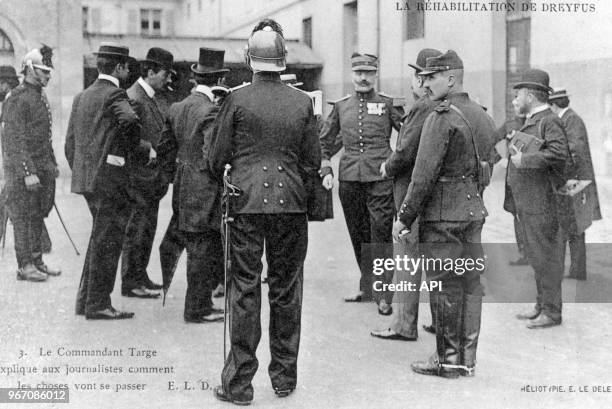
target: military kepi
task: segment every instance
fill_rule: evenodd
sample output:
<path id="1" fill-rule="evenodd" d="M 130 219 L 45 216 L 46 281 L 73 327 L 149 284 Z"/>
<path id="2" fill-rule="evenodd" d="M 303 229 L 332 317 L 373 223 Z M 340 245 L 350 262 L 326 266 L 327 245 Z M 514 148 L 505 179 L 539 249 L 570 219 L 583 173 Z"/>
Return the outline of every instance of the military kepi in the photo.
<path id="1" fill-rule="evenodd" d="M 549 101 L 562 98 L 569 98 L 569 96 L 565 88 L 554 88 L 552 92 L 549 97 Z"/>
<path id="2" fill-rule="evenodd" d="M 425 68 L 428 58 L 437 57 L 443 54 L 439 50 L 427 48 L 422 50 L 417 54 L 416 64 L 409 64 L 407 65 L 415 69 L 417 73 L 421 72 Z"/>
<path id="3" fill-rule="evenodd" d="M 418 75 L 429 75 L 444 71 L 453 70 L 463 70 L 463 63 L 457 54 L 457 53 L 452 50 L 449 50 L 443 54 L 436 57 L 429 57 L 426 64 L 424 69 Z"/>
<path id="4" fill-rule="evenodd" d="M 376 56 L 369 54 L 353 53 L 351 59 L 352 71 L 376 71 L 378 67 L 378 59 Z"/>
<path id="5" fill-rule="evenodd" d="M 514 89 L 526 88 L 540 90 L 546 92 L 552 91 L 549 85 L 549 77 L 548 73 L 542 70 L 538 69 L 528 69 L 523 72 L 518 83 L 514 85 Z"/>

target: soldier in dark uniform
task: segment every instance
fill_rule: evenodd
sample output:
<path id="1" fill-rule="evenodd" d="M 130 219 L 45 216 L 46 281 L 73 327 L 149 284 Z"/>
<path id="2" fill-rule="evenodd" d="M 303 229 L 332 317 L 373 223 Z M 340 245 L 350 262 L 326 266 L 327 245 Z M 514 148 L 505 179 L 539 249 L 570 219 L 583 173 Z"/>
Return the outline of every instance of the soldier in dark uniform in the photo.
<path id="1" fill-rule="evenodd" d="M 481 232 L 487 212 L 481 197 L 485 182 L 480 162 L 488 159 L 493 146 L 494 124 L 481 106 L 470 99 L 467 93 L 463 91 L 463 63 L 454 51 L 450 50 L 440 56 L 428 58 L 425 69 L 421 73 L 431 99 L 440 102 L 424 123 L 416 160 L 409 187 L 393 229 L 394 238 L 400 242 L 402 235 L 410 234 L 410 226 L 419 216 L 419 250 L 429 259 L 456 259 L 482 257 Z M 436 353 L 427 361 L 413 362 L 412 369 L 417 373 L 454 378 L 460 376 L 474 376 L 476 351 L 479 336 L 483 290 L 480 280 L 480 271 L 467 269 L 463 272 L 456 269 L 445 269 L 435 264 L 427 269 L 427 282 L 437 281 L 442 283 L 440 290 L 430 292 L 433 324 L 436 330 Z"/>
<path id="2" fill-rule="evenodd" d="M 344 146 L 345 150 L 340 160 L 339 171 L 339 195 L 353 248 L 361 273 L 359 291 L 356 295 L 345 298 L 347 302 L 367 301 L 372 299 L 371 271 L 366 265 L 367 261 L 361 258 L 365 249 L 361 246 L 392 242 L 391 233 L 394 214 L 393 195 L 393 180 L 380 174 L 380 166 L 392 152 L 389 142 L 393 127 L 398 131 L 401 125 L 401 112 L 394 107 L 393 99 L 374 90 L 374 85 L 377 75 L 378 59 L 374 55 L 354 53 L 351 60 L 353 73 L 352 77 L 355 93 L 347 96 L 335 102 L 334 107 L 324 124 L 320 137 L 323 161 L 321 166 L 324 186 L 331 190 L 333 177 L 330 159 Z M 391 294 L 387 294 L 379 300 L 379 312 L 384 315 L 391 314 Z M 392 277 L 386 277 L 387 282 Z"/>
<path id="3" fill-rule="evenodd" d="M 408 64 L 415 70 L 411 85 L 415 102 L 408 113 L 403 118 L 403 123 L 398 136 L 395 150 L 381 166 L 381 174 L 385 177 L 393 177 L 394 199 L 396 208 L 398 212 L 407 192 L 415 162 L 423 125 L 427 117 L 439 102 L 432 100 L 423 87 L 423 79 L 419 74 L 425 67 L 427 58 L 441 55 L 440 50 L 430 49 L 424 49 L 419 52 L 415 64 Z M 394 304 L 393 319 L 388 329 L 371 331 L 371 335 L 379 338 L 393 340 L 416 340 L 418 335 L 418 325 L 419 291 L 399 291 L 394 294 Z M 394 278 L 394 282 L 410 281 L 420 285 L 421 279 L 421 269 L 412 275 L 396 269 Z M 408 241 L 414 244 L 418 243 L 418 223 L 416 219 L 411 228 L 412 239 Z M 416 254 L 417 246 L 413 245 L 406 247 L 407 254 Z"/>
<path id="4" fill-rule="evenodd" d="M 99 74 L 95 82 L 74 98 L 66 137 L 65 154 L 72 171 L 72 193 L 83 194 L 93 218 L 92 230 L 79 287 L 76 304 L 76 315 L 85 315 L 87 319 L 106 319 L 111 320 L 133 318 L 133 313 L 116 310 L 112 305 L 110 295 L 113 289 L 127 222 L 133 205 L 133 200 L 127 168 L 135 152 L 145 157 L 152 157 L 151 144 L 140 139 L 140 125 L 138 117 L 131 106 L 126 93 L 120 86 L 129 74 L 128 62 L 130 58 L 128 48 L 114 43 L 102 43 L 96 55 Z"/>
<path id="5" fill-rule="evenodd" d="M 218 111 L 212 89 L 226 74 L 229 70 L 223 68 L 224 51 L 210 48 L 200 48 L 199 62 L 191 67 L 197 85 L 189 96 L 182 101 L 171 105 L 166 127 L 163 138 L 175 139 L 178 145 L 177 169 L 173 184 L 173 195 L 172 199 L 173 215 L 159 249 L 162 272 L 163 276 L 169 276 L 176 266 L 183 250 L 187 249 L 187 289 L 185 300 L 184 318 L 186 322 L 201 323 L 223 320 L 223 311 L 215 308 L 211 299 L 211 294 L 215 284 L 223 281 L 223 253 L 221 233 L 220 199 L 221 187 L 217 180 L 211 178 L 203 153 L 208 148 L 204 146 L 204 134 L 211 125 Z"/>
<path id="6" fill-rule="evenodd" d="M 285 69 L 286 49 L 280 26 L 271 20 L 257 25 L 249 40 L 246 53 L 250 68 L 254 71 L 252 83 L 229 94 L 220 110 L 210 144 L 209 165 L 215 177 L 220 179 L 226 163 L 231 165 L 231 182 L 243 190 L 241 196 L 232 199 L 231 208 L 235 220 L 230 224 L 231 274 L 226 291 L 230 309 L 229 327 L 231 347 L 222 374 L 222 385 L 214 390 L 218 399 L 239 404 L 249 404 L 253 398 L 252 380 L 258 367 L 256 351 L 261 335 L 260 315 L 262 258 L 265 249 L 268 266 L 270 317 L 269 329 L 271 360 L 268 370 L 275 393 L 280 397 L 288 396 L 297 385 L 297 359 L 300 339 L 303 271 L 308 239 L 306 209 L 308 200 L 304 182 L 310 177 L 316 177 L 320 162 L 320 150 L 311 100 L 306 94 L 281 83 L 279 72 Z"/>
<path id="7" fill-rule="evenodd" d="M 138 198 L 126 227 L 126 237 L 123 245 L 121 266 L 122 278 L 122 295 L 127 297 L 146 298 L 157 298 L 160 294 L 154 291 L 161 289 L 161 285 L 153 282 L 148 275 L 147 271 L 156 230 L 159 207 L 159 202 L 167 192 L 171 177 L 164 169 L 163 158 L 155 158 L 151 161 L 146 157 L 138 156 L 131 165 L 130 176 L 134 193 Z M 165 122 L 165 118 L 154 96 L 156 92 L 164 89 L 170 80 L 170 72 L 173 62 L 173 54 L 163 49 L 155 47 L 149 50 L 145 60 L 141 62 L 141 77 L 126 91 L 141 122 L 142 127 L 141 138 L 151 143 L 155 152 L 158 148 Z"/>
<path id="8" fill-rule="evenodd" d="M 592 184 L 587 191 L 586 200 L 593 203 L 593 213 L 589 215 L 590 221 L 602 219 L 588 139 L 586 127 L 582 119 L 574 110 L 569 107 L 569 96 L 564 88 L 554 90 L 549 99 L 550 108 L 562 121 L 567 138 L 571 157 L 570 164 L 572 168 L 571 178 L 577 180 L 590 180 Z M 586 255 L 585 232 L 578 232 L 576 222 L 569 198 L 558 196 L 559 202 L 559 216 L 562 232 L 562 259 L 565 260 L 565 253 L 566 243 L 569 243 L 571 261 L 569 273 L 566 277 L 581 280 L 586 280 Z"/>
<path id="9" fill-rule="evenodd" d="M 529 69 L 522 74 L 520 82 L 515 85 L 516 93 L 516 103 L 522 113 L 526 114 L 526 119 L 520 131 L 540 138 L 544 141 L 538 151 L 525 153 L 512 151 L 509 163 L 507 180 L 514 198 L 517 212 L 525 233 L 527 258 L 534 270 L 537 290 L 536 304 L 532 310 L 517 315 L 518 319 L 529 320 L 527 328 L 545 328 L 561 324 L 563 263 L 561 256 L 559 237 L 559 224 L 554 190 L 565 183 L 564 174 L 568 153 L 567 139 L 560 119 L 552 112 L 547 104 L 550 90 L 548 73 L 537 69 Z"/>
<path id="10" fill-rule="evenodd" d="M 58 174 L 56 161 L 52 147 L 51 113 L 48 101 L 43 89 L 50 79 L 52 66 L 52 51 L 48 46 L 44 46 L 39 49 L 33 49 L 24 56 L 23 65 L 24 82 L 11 92 L 11 97 L 3 104 L 2 123 L 2 141 L 9 213 L 14 226 L 15 248 L 18 263 L 17 280 L 44 281 L 49 276 L 58 276 L 61 272 L 48 267 L 42 260 L 41 236 L 45 217 L 49 214 L 53 206 L 55 193 L 55 179 Z"/>

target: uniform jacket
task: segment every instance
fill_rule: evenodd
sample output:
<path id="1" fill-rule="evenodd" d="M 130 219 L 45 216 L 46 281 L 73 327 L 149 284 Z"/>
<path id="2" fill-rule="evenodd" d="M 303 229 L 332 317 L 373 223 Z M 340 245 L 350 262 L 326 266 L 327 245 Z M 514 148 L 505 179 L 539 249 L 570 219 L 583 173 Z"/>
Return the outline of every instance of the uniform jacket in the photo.
<path id="1" fill-rule="evenodd" d="M 319 169 L 321 154 L 316 129 L 316 122 L 310 98 L 306 94 L 281 83 L 279 74 L 261 72 L 253 74 L 253 82 L 233 92 L 226 98 L 216 119 L 208 156 L 209 165 L 215 177 L 221 179 L 226 162 L 232 166 L 231 181 L 243 190 L 243 194 L 233 201 L 232 209 L 237 213 L 306 213 L 307 193 L 304 184 Z"/>
<path id="2" fill-rule="evenodd" d="M 334 107 L 324 124 L 320 137 L 323 162 L 322 167 L 329 166 L 328 162 L 343 146 L 345 150 L 340 159 L 339 170 L 339 180 L 349 181 L 370 182 L 383 180 L 380 171 L 380 166 L 389 156 L 392 152 L 389 142 L 392 128 L 399 130 L 401 123 L 401 113 L 393 105 L 393 99 L 382 95 L 373 90 L 368 93 L 355 93 L 335 102 Z"/>
<path id="3" fill-rule="evenodd" d="M 136 194 L 141 194 L 144 201 L 157 200 L 162 198 L 166 193 L 172 177 L 165 170 L 167 157 L 159 155 L 155 163 L 147 165 L 149 161 L 148 155 L 141 152 L 136 152 L 131 160 L 130 173 L 131 182 L 136 191 Z M 165 123 L 165 118 L 155 98 L 150 98 L 139 83 L 135 82 L 126 92 L 133 106 L 136 113 L 140 119 L 142 128 L 141 133 L 141 139 L 150 142 L 153 148 L 158 151 Z"/>
<path id="4" fill-rule="evenodd" d="M 561 118 L 568 140 L 569 148 L 572 157 L 572 161 L 575 166 L 575 175 L 570 176 L 582 180 L 591 180 L 593 184 L 592 195 L 589 199 L 594 201 L 594 207 L 593 220 L 599 220 L 602 218 L 595 181 L 595 175 L 589 146 L 587 130 L 583 121 L 576 112 L 569 107 Z"/>
<path id="5" fill-rule="evenodd" d="M 539 151 L 523 154 L 521 167 L 517 169 L 510 159 L 508 165 L 507 182 L 512 192 L 517 212 L 522 212 L 530 214 L 553 214 L 556 210 L 554 189 L 564 184 L 564 170 L 568 154 L 567 140 L 560 119 L 549 109 L 536 113 L 527 119 L 519 131 L 532 135 L 539 136 L 544 141 Z"/>
<path id="6" fill-rule="evenodd" d="M 385 163 L 385 169 L 388 175 L 394 178 L 394 200 L 398 211 L 405 197 L 410 181 L 415 162 L 420 140 L 422 128 L 426 118 L 433 110 L 438 103 L 425 95 L 418 99 L 411 108 L 409 112 L 403 117 L 403 123 L 398 135 L 395 152 L 394 150 Z"/>
<path id="7" fill-rule="evenodd" d="M 478 167 L 474 146 L 470 135 L 473 130 L 481 161 L 487 160 L 492 148 L 495 129 L 492 121 L 481 106 L 470 100 L 468 93 L 451 93 L 446 100 L 439 104 L 427 118 L 424 123 L 413 173 L 406 197 L 400 209 L 399 219 L 407 226 L 411 226 L 416 217 L 420 216 L 420 221 L 469 221 L 482 220 L 487 215 L 476 178 Z M 459 108 L 472 128 L 450 107 L 451 103 Z"/>
<path id="8" fill-rule="evenodd" d="M 107 80 L 97 79 L 92 85 L 77 95 L 73 102 L 65 143 L 65 154 L 72 171 L 72 192 L 81 194 L 106 192 L 112 194 L 121 189 L 126 189 L 129 185 L 127 169 L 130 152 L 138 149 L 140 138 L 140 126 L 139 119 L 129 103 L 126 92 Z M 143 150 L 142 155 L 147 155 Z M 124 165 L 120 164 L 123 159 Z"/>
<path id="9" fill-rule="evenodd" d="M 210 229 L 219 230 L 221 221 L 220 208 L 220 200 L 221 188 L 219 183 L 211 177 L 205 156 L 208 150 L 204 146 L 205 133 L 211 126 L 219 110 L 208 97 L 200 92 L 193 91 L 190 95 L 183 100 L 171 105 L 168 119 L 167 128 L 164 132 L 164 139 L 167 132 L 171 132 L 176 139 L 178 146 L 177 169 L 174 179 L 172 204 L 174 213 L 178 215 L 178 226 L 181 231 L 201 232 Z"/>
<path id="10" fill-rule="evenodd" d="M 2 145 L 4 160 L 4 168 L 7 181 L 7 185 L 18 183 L 23 183 L 26 176 L 43 172 L 54 172 L 57 165 L 52 147 L 51 112 L 42 87 L 24 82 L 11 91 L 11 95 L 4 103 L 2 113 Z"/>

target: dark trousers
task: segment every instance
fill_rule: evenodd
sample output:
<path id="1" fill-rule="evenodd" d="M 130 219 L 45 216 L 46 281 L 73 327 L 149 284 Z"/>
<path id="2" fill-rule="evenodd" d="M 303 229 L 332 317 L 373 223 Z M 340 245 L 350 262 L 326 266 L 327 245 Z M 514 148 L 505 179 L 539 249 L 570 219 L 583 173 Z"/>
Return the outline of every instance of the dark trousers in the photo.
<path id="1" fill-rule="evenodd" d="M 261 337 L 261 284 L 262 260 L 264 245 L 268 262 L 268 274 L 270 314 L 269 330 L 271 361 L 268 370 L 273 387 L 281 389 L 294 388 L 297 381 L 297 360 L 300 337 L 303 278 L 303 266 L 307 249 L 307 220 L 305 214 L 238 214 L 230 227 L 230 244 L 232 265 L 228 291 L 230 311 L 229 327 L 231 346 L 222 374 L 223 389 L 234 398 L 240 400 L 249 400 L 253 398 L 253 387 L 251 382 L 258 368 L 258 361 L 255 354 Z"/>
<path id="2" fill-rule="evenodd" d="M 14 244 L 18 268 L 22 268 L 29 264 L 42 264 L 42 254 L 41 237 L 44 225 L 44 219 L 48 214 L 53 204 L 53 198 L 55 190 L 55 176 L 48 172 L 39 172 L 38 175 L 41 186 L 37 190 L 29 191 L 23 182 L 13 184 L 8 191 L 8 199 L 7 203 L 10 218 L 13 224 L 14 232 Z"/>
<path id="3" fill-rule="evenodd" d="M 562 295 L 563 261 L 560 240 L 559 224 L 555 212 L 543 214 L 534 214 L 518 213 L 525 233 L 526 254 L 530 265 L 534 268 L 537 292 L 536 309 L 545 314 L 557 322 L 561 322 L 562 314 Z"/>
<path id="4" fill-rule="evenodd" d="M 519 219 L 518 214 L 514 213 L 513 216 L 514 227 L 515 233 L 515 237 L 520 258 L 526 258 L 525 245 L 525 234 L 524 229 Z"/>
<path id="5" fill-rule="evenodd" d="M 586 280 L 587 271 L 586 270 L 586 254 L 585 233 L 579 234 L 575 234 L 569 233 L 562 229 L 562 238 L 561 247 L 562 253 L 561 258 L 564 264 L 567 244 L 569 241 L 570 259 L 569 277 L 581 280 Z"/>
<path id="6" fill-rule="evenodd" d="M 116 274 L 124 238 L 125 227 L 130 215 L 131 203 L 125 194 L 118 194 L 114 196 L 90 194 L 85 196 L 88 206 L 93 217 L 92 229 L 77 296 L 76 309 L 76 314 L 87 314 L 107 308 L 111 306 L 111 300 L 110 295 L 114 287 Z"/>
<path id="7" fill-rule="evenodd" d="M 210 230 L 203 232 L 191 232 L 183 231 L 178 228 L 177 216 L 173 215 L 159 248 L 162 273 L 163 278 L 173 276 L 183 250 L 187 250 L 187 289 L 185 299 L 184 318 L 193 318 L 209 314 L 213 306 L 211 298 L 213 287 L 223 279 L 223 251 L 221 235 L 218 231 Z"/>
<path id="8" fill-rule="evenodd" d="M 133 208 L 125 229 L 125 239 L 122 250 L 121 261 L 122 290 L 128 290 L 145 285 L 148 277 L 147 268 L 150 258 L 157 225 L 159 205 L 159 199 L 155 199 L 151 198 L 149 201 Z"/>
<path id="9" fill-rule="evenodd" d="M 374 182 L 364 182 L 340 181 L 339 188 L 339 195 L 351 241 L 357 262 L 360 268 L 361 274 L 359 289 L 364 292 L 366 299 L 372 297 L 372 279 L 371 274 L 372 266 L 369 260 L 373 257 L 369 252 L 373 247 L 368 245 L 381 245 L 387 243 L 392 243 L 392 233 L 393 219 L 395 212 L 393 194 L 393 182 L 389 180 Z M 389 273 L 381 277 L 385 283 L 391 283 L 393 274 Z M 382 295 L 387 302 L 392 302 L 392 293 Z"/>

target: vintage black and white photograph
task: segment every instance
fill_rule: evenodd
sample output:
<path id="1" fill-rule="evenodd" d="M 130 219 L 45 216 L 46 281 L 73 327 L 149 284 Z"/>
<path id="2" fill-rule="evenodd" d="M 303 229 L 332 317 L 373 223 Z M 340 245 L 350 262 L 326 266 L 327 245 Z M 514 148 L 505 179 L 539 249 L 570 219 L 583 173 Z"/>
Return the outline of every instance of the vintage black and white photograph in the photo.
<path id="1" fill-rule="evenodd" d="M 247 406 L 266 408 L 606 408 L 612 406 L 612 353 L 607 345 L 612 325 L 612 3 L 605 0 L 461 1 L 431 0 L 0 0 L 0 407 L 101 409 L 154 408 L 190 409 Z"/>

